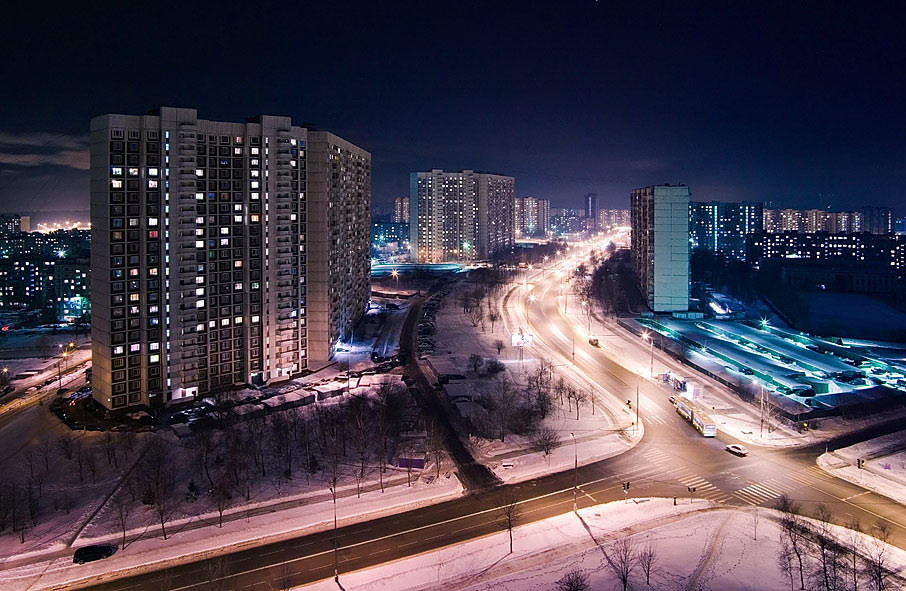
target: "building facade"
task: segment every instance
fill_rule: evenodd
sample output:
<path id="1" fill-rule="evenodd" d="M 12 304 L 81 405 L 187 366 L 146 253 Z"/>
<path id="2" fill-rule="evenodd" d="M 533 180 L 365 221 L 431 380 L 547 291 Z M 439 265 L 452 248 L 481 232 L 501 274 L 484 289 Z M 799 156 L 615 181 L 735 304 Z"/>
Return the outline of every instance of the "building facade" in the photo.
<path id="1" fill-rule="evenodd" d="M 516 197 L 514 203 L 514 212 L 515 234 L 516 238 L 525 237 L 546 237 L 550 230 L 550 204 L 549 200 L 532 197 Z"/>
<path id="2" fill-rule="evenodd" d="M 331 229 L 343 230 L 337 240 L 350 240 L 343 250 L 368 253 L 368 203 L 370 199 L 370 156 L 357 154 L 368 173 L 364 181 L 338 163 L 346 155 L 323 134 L 294 126 L 288 117 L 260 116 L 241 123 L 200 120 L 195 110 L 163 107 L 143 116 L 104 115 L 91 120 L 91 269 L 93 397 L 109 409 L 160 405 L 205 395 L 240 384 L 268 384 L 305 371 L 316 357 L 330 354 L 330 329 L 310 337 L 310 321 L 330 326 L 322 302 L 315 313 L 308 299 L 324 300 L 338 274 L 362 272 L 348 257 L 331 266 Z M 352 210 L 365 213 L 359 233 L 351 227 L 359 221 L 346 202 L 361 199 L 365 204 Z M 308 187 L 309 167 L 320 175 L 314 194 Z M 360 298 L 359 289 L 351 299 L 336 302 L 340 307 Z M 314 135 L 315 154 L 308 153 L 309 134 Z M 354 186 L 354 197 L 336 194 Z M 352 281 L 368 284 L 368 275 Z M 314 282 L 309 269 L 318 267 Z M 365 310 L 345 312 L 350 317 Z"/>
<path id="3" fill-rule="evenodd" d="M 634 189 L 631 194 L 631 249 L 636 273 L 642 294 L 646 296 L 649 307 L 655 312 L 675 312 L 688 310 L 689 300 L 689 209 L 690 191 L 687 186 L 666 184 Z"/>
<path id="4" fill-rule="evenodd" d="M 489 259 L 512 248 L 514 241 L 514 217 L 515 181 L 513 177 L 465 170 L 458 172 L 447 172 L 437 169 L 426 172 L 418 172 L 410 174 L 410 241 L 413 259 L 419 263 L 462 262 Z"/>
<path id="5" fill-rule="evenodd" d="M 31 231 L 30 224 L 30 216 L 12 215 L 5 214 L 7 215 L 0 215 L 0 236 L 7 236 L 22 232 L 27 233 Z"/>
<path id="6" fill-rule="evenodd" d="M 584 196 L 585 213 L 587 220 L 586 225 L 587 229 L 591 231 L 597 230 L 598 228 L 599 201 L 597 193 L 589 193 Z"/>
<path id="7" fill-rule="evenodd" d="M 395 197 L 394 204 L 394 208 L 393 223 L 404 223 L 408 224 L 410 220 L 409 200 L 408 196 Z"/>
<path id="8" fill-rule="evenodd" d="M 763 203 L 747 202 L 728 202 L 712 201 L 710 202 L 689 202 L 689 224 L 690 244 L 692 248 L 701 248 L 733 258 L 745 261 L 746 251 L 746 237 L 751 234 L 763 232 Z"/>
<path id="9" fill-rule="evenodd" d="M 802 210 L 792 209 L 764 209 L 763 227 L 765 231 L 770 233 L 793 232 L 813 233 L 817 232 L 840 233 L 850 233 L 863 231 L 863 212 L 835 212 L 819 209 Z"/>
<path id="10" fill-rule="evenodd" d="M 787 232 L 780 234 L 764 233 L 751 235 L 747 242 L 747 262 L 759 266 L 772 259 L 783 259 L 837 263 L 852 263 L 868 265 L 878 265 L 888 269 L 906 270 L 906 237 L 895 235 L 876 235 L 867 233 L 831 234 L 826 232 L 812 233 Z"/>
<path id="11" fill-rule="evenodd" d="M 585 210 L 581 209 L 567 208 L 551 208 L 551 219 L 550 223 L 551 231 L 558 235 L 577 234 L 583 234 L 588 228 L 588 221 L 585 214 Z"/>
<path id="12" fill-rule="evenodd" d="M 891 208 L 885 207 L 875 207 L 869 206 L 862 209 L 863 222 L 863 226 L 861 230 L 869 233 L 882 235 L 894 232 L 894 220 Z"/>
<path id="13" fill-rule="evenodd" d="M 310 358 L 321 365 L 332 357 L 339 342 L 350 340 L 354 326 L 367 307 L 370 296 L 370 244 L 371 154 L 330 132 L 308 131 L 308 261 L 308 317 Z"/>
<path id="14" fill-rule="evenodd" d="M 619 227 L 629 227 L 631 223 L 630 209 L 601 209 L 598 215 L 598 227 L 602 229 L 607 229 Z"/>

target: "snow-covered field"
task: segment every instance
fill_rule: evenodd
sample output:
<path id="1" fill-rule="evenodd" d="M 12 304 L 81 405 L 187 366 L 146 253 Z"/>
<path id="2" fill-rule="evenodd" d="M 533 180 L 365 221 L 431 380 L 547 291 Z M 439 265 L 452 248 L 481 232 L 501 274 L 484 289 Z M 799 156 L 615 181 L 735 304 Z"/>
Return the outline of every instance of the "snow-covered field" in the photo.
<path id="1" fill-rule="evenodd" d="M 906 504 L 906 432 L 900 431 L 823 454 L 818 459 L 818 465 L 828 473 L 886 496 L 902 504 Z M 864 459 L 865 463 L 862 469 L 857 468 L 857 459 Z"/>
<path id="2" fill-rule="evenodd" d="M 513 550 L 510 555 L 507 531 L 341 576 L 342 588 L 360 591 L 460 590 L 473 591 L 544 591 L 557 589 L 557 583 L 567 572 L 579 569 L 587 576 L 592 590 L 620 589 L 619 580 L 609 565 L 607 555 L 619 565 L 619 540 L 629 540 L 630 550 L 636 558 L 650 548 L 654 557 L 649 581 L 637 559 L 629 571 L 629 588 L 668 590 L 783 590 L 791 587 L 778 561 L 781 533 L 774 510 L 719 509 L 705 502 L 676 506 L 669 499 L 637 499 L 628 503 L 616 502 L 580 510 L 577 515 L 570 513 L 515 528 Z M 906 552 L 887 546 L 891 565 L 898 569 L 906 565 Z M 308 591 L 326 591 L 338 588 L 331 579 L 303 587 Z M 875 543 L 865 536 L 863 542 L 867 546 Z"/>

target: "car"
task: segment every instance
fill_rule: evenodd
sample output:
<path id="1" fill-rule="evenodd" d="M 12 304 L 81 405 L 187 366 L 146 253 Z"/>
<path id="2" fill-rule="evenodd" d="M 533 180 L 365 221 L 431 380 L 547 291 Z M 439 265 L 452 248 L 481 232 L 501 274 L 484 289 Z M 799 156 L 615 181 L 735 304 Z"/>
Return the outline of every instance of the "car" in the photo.
<path id="1" fill-rule="evenodd" d="M 9 385 L 4 388 L 3 393 L 6 394 L 13 392 L 15 389 L 15 387 L 11 385 Z"/>
<path id="2" fill-rule="evenodd" d="M 595 347 L 600 347 L 600 343 L 598 338 L 589 338 L 588 340 L 589 344 Z"/>
<path id="3" fill-rule="evenodd" d="M 87 431 L 91 431 L 98 432 L 104 431 L 103 427 L 97 424 L 89 424 L 85 426 L 85 430 Z"/>
<path id="4" fill-rule="evenodd" d="M 754 375 L 755 372 L 751 369 L 747 367 L 742 367 L 740 371 L 745 375 L 749 376 Z"/>
<path id="5" fill-rule="evenodd" d="M 725 450 L 737 456 L 744 457 L 748 455 L 748 449 L 742 445 L 738 444 L 730 444 L 725 447 Z"/>
<path id="6" fill-rule="evenodd" d="M 676 398 L 677 397 L 672 395 L 668 397 L 668 399 L 670 403 L 675 405 L 677 400 Z"/>
<path id="7" fill-rule="evenodd" d="M 90 545 L 76 549 L 73 558 L 73 564 L 80 564 L 108 558 L 114 554 L 118 548 L 116 545 Z"/>

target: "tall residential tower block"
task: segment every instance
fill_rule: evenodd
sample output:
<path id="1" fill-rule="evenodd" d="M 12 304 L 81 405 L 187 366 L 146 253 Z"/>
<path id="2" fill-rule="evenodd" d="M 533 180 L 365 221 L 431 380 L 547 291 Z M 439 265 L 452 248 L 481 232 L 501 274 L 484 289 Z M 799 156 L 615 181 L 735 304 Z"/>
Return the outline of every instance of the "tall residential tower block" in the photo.
<path id="1" fill-rule="evenodd" d="M 510 249 L 514 243 L 514 213 L 515 181 L 513 177 L 472 171 L 448 172 L 438 169 L 427 172 L 418 172 L 410 174 L 410 241 L 413 259 L 419 263 L 464 262 L 476 260 L 486 260 Z"/>
<path id="2" fill-rule="evenodd" d="M 665 184 L 636 189 L 631 192 L 631 249 L 636 272 L 642 293 L 646 297 L 649 307 L 656 312 L 688 311 L 689 299 L 689 211 L 690 191 L 687 186 Z"/>
<path id="3" fill-rule="evenodd" d="M 105 114 L 91 120 L 91 262 L 93 397 L 106 408 L 155 407 L 248 383 L 265 384 L 287 379 L 327 360 L 367 306 L 371 154 L 335 136 L 293 125 L 289 117 L 261 115 L 240 123 L 199 120 L 194 109 L 162 107 L 142 116 Z"/>

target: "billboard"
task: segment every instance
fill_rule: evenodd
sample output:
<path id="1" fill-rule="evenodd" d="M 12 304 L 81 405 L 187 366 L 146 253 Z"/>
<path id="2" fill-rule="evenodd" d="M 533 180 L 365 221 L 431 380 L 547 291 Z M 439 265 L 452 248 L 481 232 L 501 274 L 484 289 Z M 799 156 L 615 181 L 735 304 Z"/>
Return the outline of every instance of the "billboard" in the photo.
<path id="1" fill-rule="evenodd" d="M 521 329 L 511 335 L 511 346 L 516 347 L 526 347 L 531 346 L 533 339 L 533 335 L 530 333 L 526 333 Z"/>

